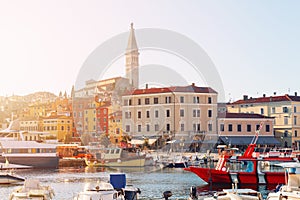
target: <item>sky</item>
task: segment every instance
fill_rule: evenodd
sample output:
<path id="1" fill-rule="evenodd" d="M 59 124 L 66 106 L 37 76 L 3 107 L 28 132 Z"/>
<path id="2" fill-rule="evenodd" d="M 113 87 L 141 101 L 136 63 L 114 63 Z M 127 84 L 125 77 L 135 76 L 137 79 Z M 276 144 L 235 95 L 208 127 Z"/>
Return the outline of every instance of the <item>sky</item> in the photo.
<path id="1" fill-rule="evenodd" d="M 0 96 L 9 96 L 13 94 L 22 95 L 40 91 L 48 91 L 58 95 L 60 91 L 70 93 L 72 87 L 83 64 L 94 50 L 104 42 L 119 34 L 129 31 L 131 21 L 136 29 L 150 28 L 171 30 L 184 35 L 199 45 L 207 54 L 214 64 L 221 78 L 225 93 L 225 101 L 241 99 L 244 94 L 254 97 L 265 95 L 282 94 L 289 94 L 300 93 L 299 77 L 300 49 L 300 2 L 291 0 L 285 1 L 276 0 L 272 1 L 247 0 L 243 1 L 221 1 L 212 0 L 208 1 L 194 0 L 187 1 L 171 0 L 160 1 L 156 0 L 103 1 L 55 0 L 48 1 L 30 0 L 24 1 L 20 0 L 0 1 Z M 155 55 L 155 53 L 140 52 L 140 65 L 155 64 L 181 68 L 188 72 L 188 66 L 171 55 Z M 125 71 L 125 59 L 121 57 L 109 70 L 110 76 L 123 76 Z M 186 75 L 187 82 L 198 82 L 191 72 Z"/>

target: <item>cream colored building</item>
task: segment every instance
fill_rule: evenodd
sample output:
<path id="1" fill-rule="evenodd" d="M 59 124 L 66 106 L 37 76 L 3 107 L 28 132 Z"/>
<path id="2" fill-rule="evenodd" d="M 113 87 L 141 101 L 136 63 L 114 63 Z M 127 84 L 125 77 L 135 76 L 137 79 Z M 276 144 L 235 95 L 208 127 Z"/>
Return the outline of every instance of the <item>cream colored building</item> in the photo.
<path id="1" fill-rule="evenodd" d="M 254 136 L 258 135 L 257 145 L 278 145 L 279 141 L 274 138 L 273 132 L 274 118 L 258 114 L 242 113 L 223 113 L 225 114 L 218 117 L 218 133 L 220 140 L 226 144 L 237 145 L 241 145 L 245 146 L 251 143 L 254 137 Z M 259 130 L 259 133 L 256 131 Z"/>
<path id="2" fill-rule="evenodd" d="M 140 135 L 149 136 L 161 136 L 163 134 L 178 138 L 185 137 L 191 137 L 197 134 L 202 134 L 207 135 L 212 134 L 216 134 L 217 102 L 217 92 L 208 87 L 198 87 L 193 84 L 188 86 L 181 86 L 165 88 L 153 88 L 139 89 L 135 90 L 130 94 L 122 97 L 123 105 L 122 112 L 123 131 L 132 136 Z"/>
<path id="3" fill-rule="evenodd" d="M 276 138 L 281 142 L 282 146 L 299 148 L 300 140 L 300 96 L 297 96 L 296 92 L 294 96 L 289 95 L 277 96 L 266 96 L 255 98 L 249 98 L 245 95 L 243 99 L 234 102 L 227 105 L 228 112 L 249 113 L 255 113 L 263 115 L 270 117 L 274 117 L 274 133 Z"/>

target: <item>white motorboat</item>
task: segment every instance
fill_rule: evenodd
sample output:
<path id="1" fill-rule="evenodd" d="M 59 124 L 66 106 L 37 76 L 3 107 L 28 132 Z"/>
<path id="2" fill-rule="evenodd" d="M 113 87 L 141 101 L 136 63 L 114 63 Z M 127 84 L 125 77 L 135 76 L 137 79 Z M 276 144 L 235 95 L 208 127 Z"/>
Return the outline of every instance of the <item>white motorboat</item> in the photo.
<path id="1" fill-rule="evenodd" d="M 78 193 L 74 198 L 74 200 L 100 200 L 98 199 L 107 200 L 120 200 L 124 199 L 123 194 L 113 188 L 112 184 L 104 182 L 101 182 L 96 185 L 96 186 L 92 188 L 88 188 L 83 191 Z"/>
<path id="2" fill-rule="evenodd" d="M 42 186 L 38 180 L 34 179 L 26 179 L 23 186 L 16 189 L 10 194 L 9 199 L 10 200 L 22 200 L 26 199 L 35 200 L 52 200 L 54 196 L 54 192 L 52 188 L 49 186 Z"/>
<path id="3" fill-rule="evenodd" d="M 88 184 L 84 190 L 84 191 L 78 193 L 73 199 L 74 200 L 128 200 L 137 200 L 137 194 L 140 193 L 140 190 L 130 185 L 126 185 L 126 175 L 122 173 L 113 173 L 111 174 L 110 175 L 110 182 L 106 182 L 102 181 L 98 182 L 95 187 L 89 187 L 89 185 Z"/>
<path id="4" fill-rule="evenodd" d="M 300 163 L 282 163 L 277 165 L 280 166 L 284 168 L 286 172 L 286 184 L 284 185 L 280 185 L 276 188 L 275 192 L 269 193 L 266 199 L 267 200 L 280 200 L 284 199 L 289 200 L 300 200 Z"/>

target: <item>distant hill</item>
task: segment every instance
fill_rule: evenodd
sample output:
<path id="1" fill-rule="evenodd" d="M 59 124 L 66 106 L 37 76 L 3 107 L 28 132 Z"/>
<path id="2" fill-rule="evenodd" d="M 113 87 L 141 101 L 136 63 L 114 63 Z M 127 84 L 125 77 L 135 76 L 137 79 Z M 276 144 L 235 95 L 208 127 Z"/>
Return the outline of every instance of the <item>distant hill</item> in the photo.
<path id="1" fill-rule="evenodd" d="M 51 101 L 58 97 L 54 94 L 50 92 L 36 92 L 23 96 L 18 95 L 14 95 L 6 98 L 9 99 L 7 100 L 14 102 L 40 102 Z M 5 97 L 0 98 L 3 99 L 5 99 Z"/>

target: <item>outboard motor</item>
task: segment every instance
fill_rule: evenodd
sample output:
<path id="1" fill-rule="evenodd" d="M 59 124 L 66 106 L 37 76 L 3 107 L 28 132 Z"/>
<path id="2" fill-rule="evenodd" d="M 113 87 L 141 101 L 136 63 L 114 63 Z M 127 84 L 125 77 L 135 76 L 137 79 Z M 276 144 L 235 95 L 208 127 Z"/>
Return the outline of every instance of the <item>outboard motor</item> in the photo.
<path id="1" fill-rule="evenodd" d="M 193 199 L 198 199 L 197 192 L 197 188 L 194 186 L 193 185 L 190 189 L 190 198 L 189 199 L 195 200 Z"/>
<path id="2" fill-rule="evenodd" d="M 128 188 L 126 187 L 123 192 L 124 192 L 124 199 L 127 200 L 137 200 L 137 194 L 140 194 L 141 192 L 139 188 Z"/>
<path id="3" fill-rule="evenodd" d="M 172 196 L 172 192 L 170 191 L 166 191 L 163 193 L 163 197 L 165 200 L 169 200 L 167 199 Z"/>

